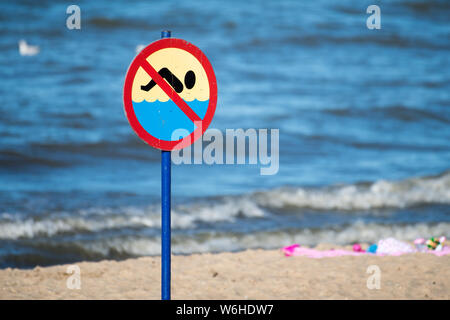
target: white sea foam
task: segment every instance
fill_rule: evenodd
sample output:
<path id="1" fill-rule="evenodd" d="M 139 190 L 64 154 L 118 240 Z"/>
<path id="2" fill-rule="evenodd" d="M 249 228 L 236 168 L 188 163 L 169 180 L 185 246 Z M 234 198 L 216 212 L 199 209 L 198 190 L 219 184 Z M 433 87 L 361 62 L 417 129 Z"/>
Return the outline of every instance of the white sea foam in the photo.
<path id="1" fill-rule="evenodd" d="M 273 232 L 261 232 L 241 234 L 233 234 L 227 233 L 211 235 L 188 236 L 175 238 L 171 248 L 175 254 L 186 254 L 212 252 L 234 251 L 259 248 L 268 249 L 275 249 L 295 243 L 308 246 L 314 246 L 320 243 L 329 243 L 343 245 L 357 242 L 376 243 L 382 238 L 393 237 L 405 241 L 412 241 L 419 237 L 450 235 L 450 223 L 442 223 L 431 225 L 421 223 L 412 225 L 394 225 L 366 224 L 358 222 L 351 225 L 337 229 L 324 229 L 319 230 L 305 229 L 288 232 L 281 231 Z M 160 238 L 126 237 L 122 238 L 106 239 L 100 241 L 85 243 L 78 243 L 84 250 L 107 257 L 112 250 L 122 255 L 142 256 L 151 255 L 160 255 Z"/>
<path id="2" fill-rule="evenodd" d="M 296 208 L 309 208 L 323 210 L 363 210 L 385 208 L 403 208 L 421 204 L 437 203 L 450 204 L 450 171 L 446 173 L 436 177 L 418 178 L 413 178 L 401 181 L 390 181 L 382 180 L 369 184 L 360 184 L 346 185 L 315 189 L 295 188 L 283 188 L 255 194 L 255 199 L 259 205 L 275 208 L 295 207 Z"/>
<path id="3" fill-rule="evenodd" d="M 450 204 L 450 172 L 438 176 L 423 178 L 415 178 L 397 182 L 379 181 L 369 184 L 345 185 L 311 189 L 301 188 L 281 188 L 238 196 L 230 196 L 175 206 L 172 211 L 172 229 L 195 229 L 199 223 L 210 224 L 225 222 L 233 223 L 239 218 L 251 219 L 260 218 L 272 219 L 273 209 L 287 209 L 300 212 L 304 209 L 327 210 L 355 211 L 355 218 L 360 210 L 391 208 L 403 208 L 418 205 L 434 203 L 439 204 Z M 0 214 L 0 239 L 10 239 L 44 237 L 51 237 L 58 234 L 96 232 L 125 228 L 160 228 L 161 222 L 160 205 L 152 205 L 145 208 L 131 207 L 123 207 L 119 209 L 109 208 L 92 208 L 70 213 L 64 212 L 56 212 L 44 217 L 33 217 L 25 218 L 9 213 Z M 365 234 L 372 232 L 370 228 L 357 229 Z"/>
<path id="4" fill-rule="evenodd" d="M 119 212 L 111 208 L 97 208 L 85 209 L 71 215 L 64 213 L 56 213 L 43 219 L 35 218 L 22 219 L 8 213 L 0 215 L 0 239 L 32 238 L 38 236 L 50 237 L 60 233 L 79 232 L 98 232 L 106 230 L 125 228 L 161 228 L 161 217 L 160 208 L 156 206 L 150 206 L 146 208 L 127 207 L 121 208 Z M 193 204 L 189 206 L 177 206 L 171 212 L 173 229 L 183 229 L 194 228 L 197 223 L 232 222 L 238 216 L 251 218 L 264 216 L 264 212 L 253 202 L 248 197 L 228 198 L 213 204 L 201 203 Z"/>

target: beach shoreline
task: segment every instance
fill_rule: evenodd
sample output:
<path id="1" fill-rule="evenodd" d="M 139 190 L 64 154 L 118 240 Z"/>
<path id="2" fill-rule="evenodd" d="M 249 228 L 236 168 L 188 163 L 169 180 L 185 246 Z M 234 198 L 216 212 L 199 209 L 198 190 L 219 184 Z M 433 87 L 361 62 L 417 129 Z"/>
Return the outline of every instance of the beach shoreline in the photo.
<path id="1" fill-rule="evenodd" d="M 351 256 L 317 259 L 302 257 L 285 257 L 281 250 L 269 250 L 257 249 L 238 252 L 208 253 L 187 255 L 174 255 L 172 259 L 172 299 L 355 299 L 450 299 L 450 256 L 437 256 L 425 253 L 406 254 L 401 256 Z M 0 299 L 160 299 L 160 256 L 130 259 L 121 261 L 106 260 L 97 262 L 84 262 L 46 267 L 39 267 L 29 270 L 7 268 L 0 271 Z M 69 289 L 67 285 L 69 278 L 74 276 L 68 268 L 74 265 L 79 266 L 81 289 Z M 367 272 L 370 266 L 377 266 L 380 271 L 380 288 L 369 289 L 367 283 L 372 274 Z M 330 245 L 318 245 L 318 249 L 328 249 Z"/>

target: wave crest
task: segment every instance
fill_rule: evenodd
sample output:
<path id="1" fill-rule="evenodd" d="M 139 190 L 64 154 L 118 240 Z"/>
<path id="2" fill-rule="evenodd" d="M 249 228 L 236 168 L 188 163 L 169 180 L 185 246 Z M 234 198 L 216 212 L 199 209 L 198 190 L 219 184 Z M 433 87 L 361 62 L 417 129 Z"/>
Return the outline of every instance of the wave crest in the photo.
<path id="1" fill-rule="evenodd" d="M 335 186 L 315 189 L 297 188 L 282 188 L 255 194 L 258 204 L 271 208 L 306 208 L 322 210 L 363 210 L 389 208 L 402 208 L 431 203 L 444 204 L 450 204 L 450 171 L 438 176 L 419 178 L 412 178 L 401 181 L 392 181 L 380 180 L 373 183 L 365 183 Z"/>

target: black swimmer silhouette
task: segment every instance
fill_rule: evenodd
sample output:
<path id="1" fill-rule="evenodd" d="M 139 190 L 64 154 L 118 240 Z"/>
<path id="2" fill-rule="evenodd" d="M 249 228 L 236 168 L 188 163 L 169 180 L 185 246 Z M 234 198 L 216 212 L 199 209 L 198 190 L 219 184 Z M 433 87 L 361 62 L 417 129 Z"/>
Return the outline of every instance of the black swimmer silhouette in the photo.
<path id="1" fill-rule="evenodd" d="M 183 84 L 169 69 L 164 67 L 158 71 L 161 77 L 165 79 L 172 87 L 177 93 L 181 93 L 183 90 Z M 185 85 L 188 90 L 194 87 L 196 78 L 194 72 L 190 70 L 186 74 L 184 80 Z M 141 89 L 148 92 L 150 90 L 156 85 L 156 82 L 152 79 L 147 85 L 141 86 Z"/>

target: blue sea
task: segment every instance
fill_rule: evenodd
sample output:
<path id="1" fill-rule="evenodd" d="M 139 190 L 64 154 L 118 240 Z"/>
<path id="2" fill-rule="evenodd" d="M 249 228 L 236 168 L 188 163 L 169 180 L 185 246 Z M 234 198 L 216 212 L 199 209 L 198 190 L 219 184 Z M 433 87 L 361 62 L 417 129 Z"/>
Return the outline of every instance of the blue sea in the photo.
<path id="1" fill-rule="evenodd" d="M 173 36 L 193 43 L 205 53 L 214 68 L 218 86 L 218 104 L 210 128 L 221 130 L 243 128 L 279 129 L 279 173 L 269 176 L 260 175 L 260 167 L 253 165 L 172 165 L 172 237 L 174 253 L 237 251 L 252 248 L 274 249 L 294 243 L 313 245 L 323 242 L 346 244 L 358 242 L 372 243 L 389 236 L 404 240 L 450 234 L 450 2 L 446 0 L 338 1 L 138 1 L 76 1 L 81 10 L 81 30 L 66 29 L 68 1 L 39 1 L 2 1 L 0 5 L 0 267 L 28 268 L 87 260 L 117 259 L 160 254 L 160 151 L 150 147 L 136 136 L 125 117 L 122 98 L 125 75 L 139 45 L 146 45 L 158 39 L 162 30 L 170 29 Z M 381 29 L 368 30 L 366 9 L 373 3 L 381 8 Z M 39 55 L 21 56 L 17 45 L 21 39 L 40 47 Z"/>

